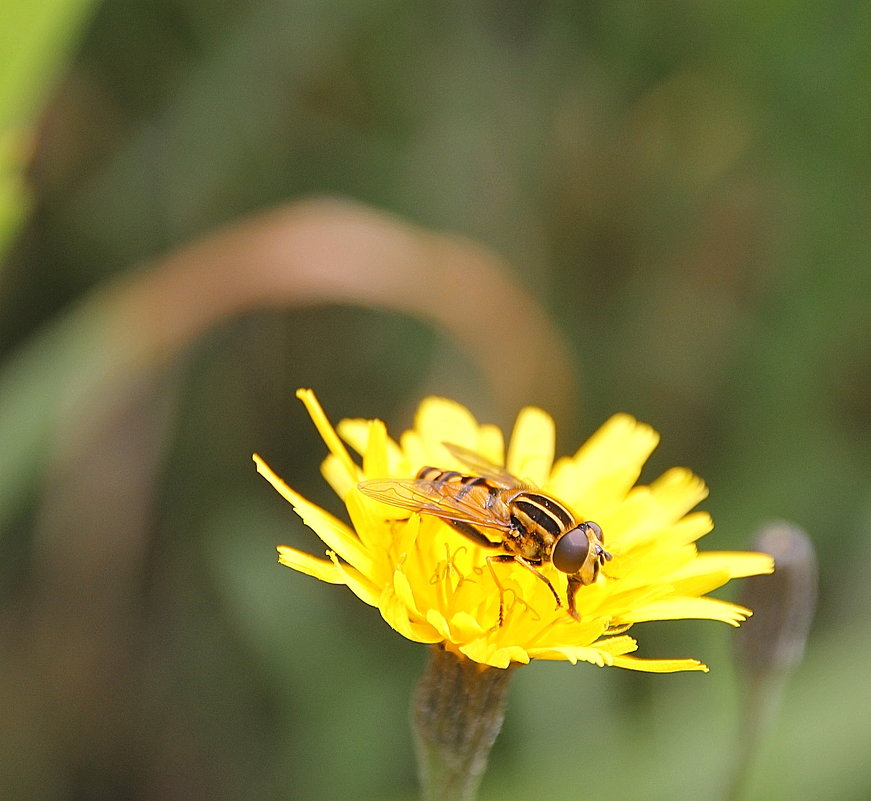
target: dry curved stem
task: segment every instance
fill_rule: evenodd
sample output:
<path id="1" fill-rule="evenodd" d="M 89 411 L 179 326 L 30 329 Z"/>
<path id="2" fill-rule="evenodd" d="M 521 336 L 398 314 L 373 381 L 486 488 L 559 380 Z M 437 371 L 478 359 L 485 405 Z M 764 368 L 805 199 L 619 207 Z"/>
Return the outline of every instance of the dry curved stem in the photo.
<path id="1" fill-rule="evenodd" d="M 547 400 L 548 408 L 567 412 L 575 376 L 564 372 L 572 362 L 564 341 L 528 291 L 512 280 L 512 268 L 487 248 L 460 237 L 430 231 L 351 201 L 323 199 L 303 201 L 263 213 L 174 252 L 153 270 L 124 285 L 116 309 L 120 328 L 130 330 L 131 320 L 143 324 L 145 336 L 140 346 L 146 359 L 180 348 L 223 318 L 254 308 L 329 303 L 352 304 L 397 311 L 430 323 L 459 344 L 485 376 L 497 406 L 513 414 L 520 404 Z"/>

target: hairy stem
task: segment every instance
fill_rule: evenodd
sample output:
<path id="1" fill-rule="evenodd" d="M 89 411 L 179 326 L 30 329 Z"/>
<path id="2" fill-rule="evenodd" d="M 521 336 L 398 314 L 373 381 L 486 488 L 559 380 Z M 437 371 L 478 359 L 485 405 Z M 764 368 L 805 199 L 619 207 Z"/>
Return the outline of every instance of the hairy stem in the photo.
<path id="1" fill-rule="evenodd" d="M 423 801 L 473 801 L 486 766 L 489 753 L 503 723 L 506 693 L 512 671 L 483 666 L 438 645 L 432 647 L 430 661 L 415 694 L 413 708 L 413 725 L 415 732 Z"/>

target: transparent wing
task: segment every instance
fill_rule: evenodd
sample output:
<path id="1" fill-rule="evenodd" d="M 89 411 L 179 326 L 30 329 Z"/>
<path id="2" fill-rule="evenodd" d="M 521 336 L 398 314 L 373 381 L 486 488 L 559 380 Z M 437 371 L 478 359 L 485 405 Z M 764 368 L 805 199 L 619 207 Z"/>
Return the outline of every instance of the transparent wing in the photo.
<path id="1" fill-rule="evenodd" d="M 508 472 L 504 468 L 493 463 L 478 453 L 462 446 L 446 442 L 442 442 L 444 446 L 455 458 L 472 471 L 475 475 L 479 475 L 507 489 L 528 489 L 532 486 Z"/>
<path id="2" fill-rule="evenodd" d="M 499 507 L 503 504 L 496 504 L 496 508 L 489 507 L 481 502 L 481 492 L 487 492 L 483 487 L 475 487 L 471 493 L 469 486 L 461 483 L 436 482 L 419 479 L 411 480 L 374 479 L 359 483 L 358 488 L 367 496 L 383 503 L 412 511 L 435 516 L 447 520 L 451 520 L 504 531 L 510 530 L 506 514 L 499 515 Z M 479 500 L 475 502 L 476 495 Z"/>

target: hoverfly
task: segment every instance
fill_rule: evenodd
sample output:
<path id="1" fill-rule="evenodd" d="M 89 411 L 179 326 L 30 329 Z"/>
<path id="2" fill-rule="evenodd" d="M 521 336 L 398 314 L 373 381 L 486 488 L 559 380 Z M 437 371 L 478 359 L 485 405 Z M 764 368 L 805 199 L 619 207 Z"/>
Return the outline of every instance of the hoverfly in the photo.
<path id="1" fill-rule="evenodd" d="M 449 452 L 473 473 L 468 474 L 431 467 L 423 467 L 414 479 L 380 479 L 363 481 L 357 486 L 365 495 L 386 504 L 440 518 L 479 546 L 502 552 L 486 557 L 493 578 L 500 590 L 499 626 L 503 624 L 502 587 L 491 565 L 495 562 L 514 562 L 523 566 L 548 586 L 559 608 L 563 606 L 562 600 L 550 580 L 538 568 L 548 562 L 567 575 L 566 606 L 573 619 L 580 619 L 574 603 L 578 589 L 595 581 L 603 564 L 613 556 L 604 549 L 604 537 L 600 526 L 592 521 L 579 521 L 565 505 L 470 450 L 450 443 L 444 443 Z M 497 531 L 501 539 L 493 541 L 481 529 Z"/>

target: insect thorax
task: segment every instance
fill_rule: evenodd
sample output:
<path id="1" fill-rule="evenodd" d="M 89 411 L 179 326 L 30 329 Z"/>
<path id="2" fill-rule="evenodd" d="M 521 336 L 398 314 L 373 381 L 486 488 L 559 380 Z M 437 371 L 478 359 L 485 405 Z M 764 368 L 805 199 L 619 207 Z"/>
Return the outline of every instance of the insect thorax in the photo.
<path id="1" fill-rule="evenodd" d="M 548 496 L 537 492 L 524 490 L 514 494 L 509 503 L 511 510 L 511 522 L 514 533 L 513 544 L 519 554 L 530 560 L 540 560 L 549 558 L 555 543 L 567 530 L 575 525 L 574 517 L 564 506 Z"/>

